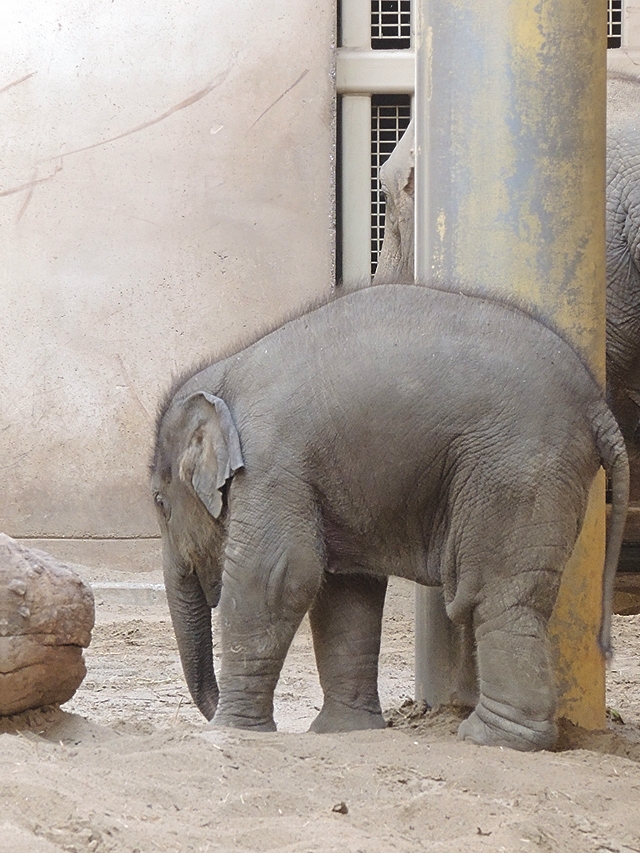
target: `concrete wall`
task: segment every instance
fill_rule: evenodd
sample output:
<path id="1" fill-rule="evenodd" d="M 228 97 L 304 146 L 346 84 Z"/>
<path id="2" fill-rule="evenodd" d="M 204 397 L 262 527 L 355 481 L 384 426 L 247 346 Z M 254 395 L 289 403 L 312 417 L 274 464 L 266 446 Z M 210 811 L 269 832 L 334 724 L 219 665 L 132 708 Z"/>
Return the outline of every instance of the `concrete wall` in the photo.
<path id="1" fill-rule="evenodd" d="M 157 402 L 173 373 L 283 314 L 286 310 L 331 287 L 333 256 L 333 84 L 334 4 L 312 0 L 74 0 L 3 0 L 0 16 L 0 119 L 3 138 L 0 177 L 0 529 L 13 537 L 144 537 L 158 534 L 147 486 L 147 465 Z"/>
<path id="2" fill-rule="evenodd" d="M 640 3 L 636 0 L 623 0 L 622 37 L 622 49 L 634 50 L 636 51 L 640 50 Z"/>

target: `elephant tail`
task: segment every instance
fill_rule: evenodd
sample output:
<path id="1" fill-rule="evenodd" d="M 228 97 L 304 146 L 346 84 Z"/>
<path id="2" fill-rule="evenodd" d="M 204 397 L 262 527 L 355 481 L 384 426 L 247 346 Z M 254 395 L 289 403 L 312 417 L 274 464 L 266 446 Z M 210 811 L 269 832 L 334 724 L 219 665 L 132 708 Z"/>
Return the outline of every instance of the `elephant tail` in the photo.
<path id="1" fill-rule="evenodd" d="M 603 401 L 595 419 L 595 436 L 601 463 L 609 476 L 611 495 L 611 507 L 607 523 L 606 555 L 603 577 L 603 605 L 599 644 L 603 653 L 607 658 L 611 658 L 611 627 L 615 578 L 623 539 L 629 496 L 629 463 L 624 440 L 618 424 L 608 406 Z"/>

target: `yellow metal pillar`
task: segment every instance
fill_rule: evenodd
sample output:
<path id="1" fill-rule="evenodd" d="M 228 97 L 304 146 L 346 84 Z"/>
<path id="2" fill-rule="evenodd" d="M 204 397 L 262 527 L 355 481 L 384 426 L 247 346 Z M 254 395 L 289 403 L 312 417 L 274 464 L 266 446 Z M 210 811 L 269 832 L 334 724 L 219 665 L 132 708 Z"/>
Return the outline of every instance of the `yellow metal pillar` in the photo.
<path id="1" fill-rule="evenodd" d="M 604 384 L 605 300 L 605 263 L 604 246 L 606 35 L 601 0 L 415 0 L 418 22 L 416 100 L 416 275 L 421 278 L 458 279 L 522 297 L 535 304 L 566 333 Z M 588 728 L 601 728 L 605 724 L 604 663 L 595 643 L 600 623 L 601 583 L 604 549 L 604 476 L 598 476 L 580 540 L 565 574 L 551 629 L 560 695 L 560 715 Z"/>

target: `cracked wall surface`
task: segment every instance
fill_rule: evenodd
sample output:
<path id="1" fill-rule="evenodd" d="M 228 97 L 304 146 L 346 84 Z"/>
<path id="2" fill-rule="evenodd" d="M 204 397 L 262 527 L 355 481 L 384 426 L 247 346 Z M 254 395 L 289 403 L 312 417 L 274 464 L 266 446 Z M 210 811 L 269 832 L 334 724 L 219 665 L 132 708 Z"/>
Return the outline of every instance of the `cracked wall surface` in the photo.
<path id="1" fill-rule="evenodd" d="M 181 0 L 83 0 L 6 0 L 0 13 L 0 119 L 4 128 L 0 161 L 0 425 L 0 529 L 13 537 L 145 537 L 157 532 L 147 484 L 147 466 L 156 404 L 174 373 L 250 334 L 331 287 L 333 263 L 333 7 L 313 0 L 278 0 L 266 5 L 247 0 Z"/>

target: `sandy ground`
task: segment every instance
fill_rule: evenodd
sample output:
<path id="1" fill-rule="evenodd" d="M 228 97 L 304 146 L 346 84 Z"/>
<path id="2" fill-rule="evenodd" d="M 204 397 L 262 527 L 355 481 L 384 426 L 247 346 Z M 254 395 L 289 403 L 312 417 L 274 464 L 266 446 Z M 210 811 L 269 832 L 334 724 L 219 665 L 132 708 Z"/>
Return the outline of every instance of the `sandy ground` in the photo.
<path id="1" fill-rule="evenodd" d="M 531 755 L 457 742 L 458 717 L 450 710 L 420 716 L 406 701 L 413 691 L 413 586 L 393 580 L 386 613 L 381 669 L 381 698 L 395 725 L 383 731 L 335 735 L 304 734 L 321 701 L 307 623 L 303 624 L 289 654 L 276 696 L 278 734 L 254 734 L 209 730 L 188 697 L 165 604 L 136 606 L 99 603 L 92 644 L 86 655 L 88 675 L 75 697 L 61 709 L 48 709 L 4 719 L 0 741 L 0 852 L 5 853 L 107 853 L 250 851 L 373 853 L 393 851 L 572 851 L 640 851 L 640 617 L 615 617 L 617 656 L 609 674 L 609 703 L 625 722 L 611 722 L 608 732 L 591 735 L 569 730 L 563 738 L 575 748 Z M 144 580 L 159 581 L 154 572 Z"/>

